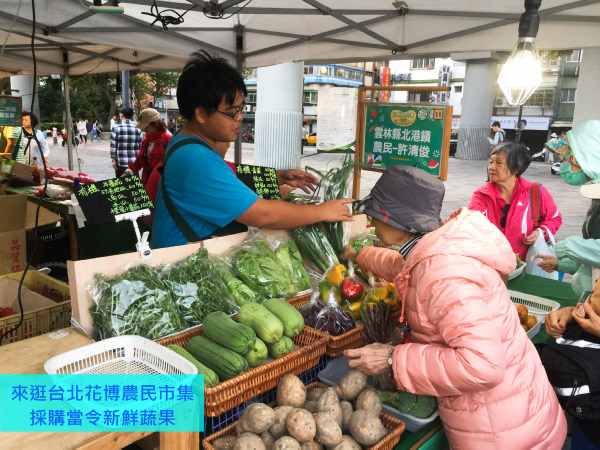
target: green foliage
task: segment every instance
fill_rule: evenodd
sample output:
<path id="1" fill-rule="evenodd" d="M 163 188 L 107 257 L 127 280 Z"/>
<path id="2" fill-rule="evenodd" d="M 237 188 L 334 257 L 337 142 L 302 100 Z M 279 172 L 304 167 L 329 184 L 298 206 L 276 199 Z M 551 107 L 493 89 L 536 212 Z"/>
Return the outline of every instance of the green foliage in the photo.
<path id="1" fill-rule="evenodd" d="M 545 51 L 543 54 L 543 58 L 547 61 L 558 59 L 562 57 L 566 57 L 571 55 L 573 52 L 573 50 L 551 50 L 549 51 Z"/>
<path id="2" fill-rule="evenodd" d="M 134 103 L 135 109 L 138 113 L 147 106 L 147 100 L 154 101 L 158 98 L 166 95 L 168 89 L 176 86 L 179 78 L 179 73 L 164 72 L 166 73 L 140 73 L 130 78 L 130 85 L 134 98 Z M 151 96 L 153 100 L 149 100 L 147 96 Z"/>
<path id="3" fill-rule="evenodd" d="M 110 123 L 110 119 L 116 112 L 117 107 L 115 103 L 116 93 L 113 88 L 116 83 L 116 78 L 115 74 L 104 73 L 102 74 L 90 74 L 72 77 L 69 84 L 70 88 L 71 114 L 74 120 L 82 118 L 92 121 L 97 119 L 104 124 Z"/>
<path id="4" fill-rule="evenodd" d="M 40 122 L 63 123 L 64 111 L 64 98 L 62 90 L 62 79 L 53 79 L 49 77 L 39 77 L 38 82 L 38 94 L 40 109 Z"/>

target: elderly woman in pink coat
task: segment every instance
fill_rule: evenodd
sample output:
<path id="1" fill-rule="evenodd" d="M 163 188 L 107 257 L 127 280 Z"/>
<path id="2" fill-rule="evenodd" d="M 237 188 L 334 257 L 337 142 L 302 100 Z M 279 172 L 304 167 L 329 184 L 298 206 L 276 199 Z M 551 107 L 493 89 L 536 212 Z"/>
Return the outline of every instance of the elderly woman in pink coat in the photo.
<path id="1" fill-rule="evenodd" d="M 413 342 L 396 346 L 376 344 L 345 352 L 350 366 L 370 375 L 379 374 L 391 368 L 399 390 L 437 397 L 440 415 L 451 447 L 461 449 L 561 449 L 566 436 L 566 421 L 537 353 L 522 327 L 501 275 L 510 273 L 515 267 L 514 254 L 504 235 L 480 213 L 465 210 L 442 226 L 439 216 L 445 188 L 439 180 L 421 170 L 410 167 L 393 166 L 386 170 L 367 198 L 357 203 L 355 208 L 370 216 L 383 248 L 366 247 L 357 256 L 358 265 L 388 280 L 393 280 L 412 334 Z"/>

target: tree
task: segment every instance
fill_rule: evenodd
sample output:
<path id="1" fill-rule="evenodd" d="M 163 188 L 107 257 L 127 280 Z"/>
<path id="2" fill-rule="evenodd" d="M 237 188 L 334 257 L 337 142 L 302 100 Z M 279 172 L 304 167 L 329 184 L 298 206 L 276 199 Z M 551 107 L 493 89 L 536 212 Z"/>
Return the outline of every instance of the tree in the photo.
<path id="1" fill-rule="evenodd" d="M 152 90 L 150 83 L 150 76 L 145 73 L 141 73 L 134 76 L 130 77 L 130 89 L 133 95 L 134 104 L 134 108 L 137 114 L 143 109 L 144 109 L 147 103 L 147 96 L 151 94 Z"/>
<path id="2" fill-rule="evenodd" d="M 155 73 L 149 74 L 151 90 L 150 94 L 154 99 L 154 100 L 167 94 L 169 88 L 172 88 L 177 86 L 178 81 L 180 74 L 176 73 L 165 72 L 163 73 Z"/>
<path id="3" fill-rule="evenodd" d="M 82 117 L 91 120 L 106 118 L 103 123 L 109 123 L 112 116 L 116 114 L 117 104 L 115 103 L 116 97 L 116 91 L 114 87 L 116 84 L 116 78 L 114 74 L 103 73 L 101 74 L 91 74 L 71 77 L 70 81 L 71 99 L 71 109 L 72 117 L 76 119 Z"/>
<path id="4" fill-rule="evenodd" d="M 64 120 L 64 98 L 62 90 L 62 80 L 47 76 L 38 78 L 38 95 L 40 107 L 40 123 L 62 123 Z"/>

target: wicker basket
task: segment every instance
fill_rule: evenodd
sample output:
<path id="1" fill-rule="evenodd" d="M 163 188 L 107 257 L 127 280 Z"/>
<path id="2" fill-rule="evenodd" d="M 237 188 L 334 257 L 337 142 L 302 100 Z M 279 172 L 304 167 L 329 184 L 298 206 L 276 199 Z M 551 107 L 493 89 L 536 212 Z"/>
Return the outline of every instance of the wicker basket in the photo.
<path id="1" fill-rule="evenodd" d="M 383 413 L 382 412 L 380 419 L 388 432 L 379 442 L 374 445 L 366 448 L 369 450 L 392 450 L 399 441 L 401 435 L 405 429 L 405 425 L 403 421 Z M 232 423 L 232 424 L 213 434 L 205 438 L 202 442 L 202 448 L 205 450 L 215 450 L 211 443 L 222 437 L 235 434 L 235 427 L 236 423 Z M 308 391 L 309 390 L 320 387 L 324 388 L 328 387 L 322 383 L 314 382 L 306 386 Z"/>
<path id="2" fill-rule="evenodd" d="M 355 328 L 339 336 L 332 336 L 328 335 L 328 340 L 325 354 L 332 357 L 341 356 L 344 350 L 358 348 L 367 344 L 363 336 L 364 325 L 360 325 Z M 309 302 L 311 298 L 311 294 L 307 294 L 287 300 L 288 302 L 297 308 Z M 400 315 L 400 311 L 398 311 L 393 314 L 394 319 L 398 319 Z"/>
<path id="3" fill-rule="evenodd" d="M 306 326 L 300 335 L 291 339 L 299 348 L 284 356 L 249 370 L 229 380 L 224 381 L 213 387 L 205 387 L 204 396 L 204 415 L 210 417 L 215 417 L 264 392 L 275 387 L 282 375 L 289 373 L 298 375 L 317 365 L 321 356 L 325 354 L 328 335 Z M 175 344 L 185 347 L 189 340 L 196 336 L 203 336 L 202 327 L 197 327 L 174 336 L 164 338 L 156 342 L 164 346 Z"/>

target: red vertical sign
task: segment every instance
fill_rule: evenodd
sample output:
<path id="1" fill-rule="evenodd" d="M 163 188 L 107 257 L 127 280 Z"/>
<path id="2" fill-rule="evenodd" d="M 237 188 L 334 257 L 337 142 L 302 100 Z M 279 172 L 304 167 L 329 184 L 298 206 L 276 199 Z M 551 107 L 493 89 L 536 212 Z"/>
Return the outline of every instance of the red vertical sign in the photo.
<path id="1" fill-rule="evenodd" d="M 383 67 L 381 70 L 382 75 L 381 78 L 381 85 L 384 86 L 389 86 L 390 76 L 390 68 L 388 67 Z M 389 99 L 389 91 L 382 91 L 381 94 L 381 98 L 379 98 L 383 101 L 388 101 Z"/>

